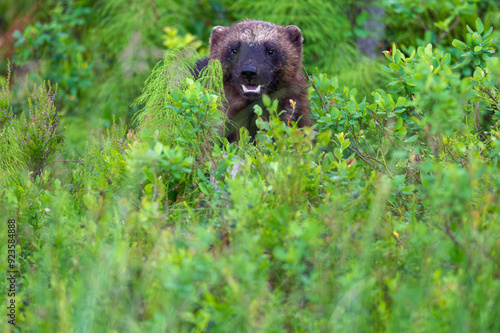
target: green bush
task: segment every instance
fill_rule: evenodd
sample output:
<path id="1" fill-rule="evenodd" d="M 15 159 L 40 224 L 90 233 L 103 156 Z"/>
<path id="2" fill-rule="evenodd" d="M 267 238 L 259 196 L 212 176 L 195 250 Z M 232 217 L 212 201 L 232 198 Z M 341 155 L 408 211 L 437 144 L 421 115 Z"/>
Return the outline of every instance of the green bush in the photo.
<path id="1" fill-rule="evenodd" d="M 112 120 L 108 130 L 93 130 L 78 160 L 51 160 L 55 156 L 71 156 L 60 142 L 77 134 L 67 131 L 39 132 L 55 123 L 59 114 L 50 85 L 27 91 L 31 104 L 26 113 L 15 113 L 7 80 L 2 84 L 0 150 L 6 172 L 0 192 L 0 204 L 5 219 L 17 220 L 16 271 L 21 273 L 16 289 L 16 328 L 2 320 L 0 328 L 5 331 L 69 332 L 74 331 L 231 331 L 385 331 L 392 332 L 411 331 L 496 332 L 500 330 L 500 264 L 497 254 L 500 250 L 500 110 L 500 64 L 494 32 L 479 19 L 470 30 L 453 42 L 419 45 L 409 53 L 394 45 L 385 54 L 383 67 L 388 79 L 368 97 L 360 97 L 357 89 L 339 84 L 339 79 L 321 72 L 310 77 L 311 114 L 316 123 L 312 129 L 298 129 L 295 123 L 285 124 L 280 120 L 276 102 L 264 97 L 267 118 L 261 108 L 255 108 L 259 130 L 253 141 L 242 128 L 238 145 L 222 138 L 225 120 L 218 110 L 224 104 L 219 63 L 213 63 L 198 81 L 191 76 L 192 61 L 184 63 L 178 53 L 170 53 L 153 69 L 135 105 L 138 128 L 126 131 L 126 124 Z M 54 133 L 48 140 L 31 140 L 27 146 L 15 134 Z M 6 223 L 0 223 L 0 233 L 7 235 Z M 32 178 L 24 169 L 41 171 Z M 1 260 L 0 269 L 7 271 L 7 261 Z M 7 290 L 6 279 L 0 281 L 0 289 Z M 463 68 L 472 68 L 468 77 Z"/>
<path id="2" fill-rule="evenodd" d="M 32 177 L 38 177 L 51 158 L 57 154 L 62 142 L 64 134 L 59 128 L 59 122 L 60 116 L 54 102 L 57 91 L 57 86 L 54 90 L 49 83 L 43 83 L 39 88 L 35 85 L 31 91 L 27 86 L 28 82 L 26 82 L 26 91 L 29 107 L 27 111 L 17 115 L 14 112 L 12 107 L 9 103 L 10 89 L 7 83 L 2 85 L 1 101 L 2 105 L 2 114 L 0 119 L 3 128 L 0 134 L 0 151 L 5 152 L 1 159 L 5 170 L 0 180 L 0 184 L 4 184 L 18 173 L 19 169 L 27 166 Z"/>
<path id="3" fill-rule="evenodd" d="M 16 44 L 17 50 L 14 60 L 18 66 L 29 65 L 34 61 L 44 79 L 57 83 L 64 91 L 65 105 L 78 103 L 84 90 L 89 88 L 91 84 L 92 63 L 87 58 L 88 51 L 80 39 L 75 37 L 80 29 L 85 26 L 86 18 L 90 13 L 90 8 L 85 6 L 75 6 L 71 0 L 66 8 L 61 2 L 50 12 L 51 21 L 44 24 L 39 21 L 29 26 L 22 32 L 16 31 L 13 36 L 17 39 Z"/>

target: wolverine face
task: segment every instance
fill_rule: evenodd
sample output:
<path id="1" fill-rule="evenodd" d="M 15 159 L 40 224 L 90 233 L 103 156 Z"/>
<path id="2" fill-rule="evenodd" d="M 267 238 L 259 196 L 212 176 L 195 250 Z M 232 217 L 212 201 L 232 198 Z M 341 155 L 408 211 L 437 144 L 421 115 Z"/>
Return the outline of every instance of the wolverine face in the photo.
<path id="1" fill-rule="evenodd" d="M 224 83 L 229 85 L 249 101 L 260 99 L 263 94 L 271 94 L 278 90 L 285 76 L 293 76 L 300 67 L 302 59 L 302 36 L 300 30 L 294 26 L 284 27 L 261 21 L 244 21 L 229 27 L 214 27 L 210 41 L 211 58 L 220 60 L 224 75 Z"/>
<path id="2" fill-rule="evenodd" d="M 268 41 L 260 43 L 253 43 L 249 44 L 244 42 L 239 41 L 232 44 L 226 51 L 224 64 L 225 81 L 230 81 L 232 85 L 236 87 L 247 99 L 251 100 L 260 98 L 263 93 L 269 94 L 276 91 L 280 76 L 283 63 L 282 54 L 272 42 Z"/>

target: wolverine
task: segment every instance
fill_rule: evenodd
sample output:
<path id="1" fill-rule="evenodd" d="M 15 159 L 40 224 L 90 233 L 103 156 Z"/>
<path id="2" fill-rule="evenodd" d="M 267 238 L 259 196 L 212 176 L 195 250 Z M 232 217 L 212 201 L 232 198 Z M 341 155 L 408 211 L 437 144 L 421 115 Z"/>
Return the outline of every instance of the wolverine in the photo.
<path id="1" fill-rule="evenodd" d="M 208 63 L 210 59 L 216 59 L 220 61 L 222 67 L 224 91 L 227 102 L 226 113 L 230 124 L 227 129 L 226 138 L 231 142 L 236 141 L 238 137 L 238 128 L 244 125 L 249 131 L 250 135 L 254 137 L 257 130 L 255 123 L 256 116 L 253 111 L 254 105 L 260 105 L 265 110 L 262 104 L 262 97 L 265 93 L 273 100 L 278 100 L 278 111 L 285 110 L 280 116 L 285 123 L 298 122 L 299 127 L 312 126 L 309 114 L 309 108 L 307 96 L 307 82 L 302 70 L 302 52 L 303 36 L 298 26 L 290 25 L 285 27 L 263 21 L 251 20 L 245 20 L 228 27 L 217 26 L 213 28 L 210 38 L 210 56 L 198 61 L 196 65 L 196 74 L 200 72 Z"/>

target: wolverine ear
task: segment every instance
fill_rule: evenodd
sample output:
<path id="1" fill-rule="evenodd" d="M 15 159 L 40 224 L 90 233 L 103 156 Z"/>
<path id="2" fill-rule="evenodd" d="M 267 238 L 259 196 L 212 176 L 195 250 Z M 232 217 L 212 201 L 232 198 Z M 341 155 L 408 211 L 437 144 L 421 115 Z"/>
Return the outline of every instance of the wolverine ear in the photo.
<path id="1" fill-rule="evenodd" d="M 301 31 L 297 26 L 293 25 L 288 25 L 285 29 L 292 44 L 295 46 L 302 52 L 302 48 L 303 38 Z"/>
<path id="2" fill-rule="evenodd" d="M 220 40 L 224 37 L 227 31 L 227 28 L 222 26 L 215 26 L 212 31 L 210 38 L 210 45 L 211 49 L 216 45 L 217 45 Z"/>

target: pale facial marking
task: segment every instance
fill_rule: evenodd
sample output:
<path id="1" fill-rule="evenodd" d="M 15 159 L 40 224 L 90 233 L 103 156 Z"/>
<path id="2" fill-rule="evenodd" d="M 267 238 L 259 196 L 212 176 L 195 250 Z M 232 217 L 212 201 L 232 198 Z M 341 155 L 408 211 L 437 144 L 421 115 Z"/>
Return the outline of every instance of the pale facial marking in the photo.
<path id="1" fill-rule="evenodd" d="M 240 37 L 241 41 L 250 45 L 251 44 L 263 43 L 270 40 L 279 40 L 278 32 L 275 27 L 264 26 L 258 25 L 257 26 L 246 28 L 241 32 L 237 34 Z"/>

